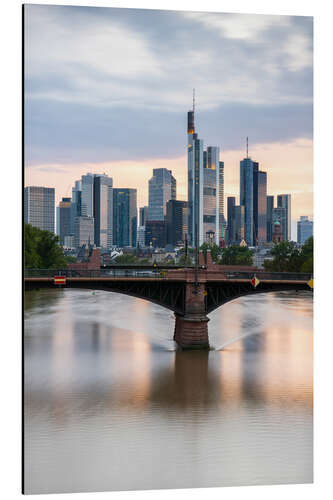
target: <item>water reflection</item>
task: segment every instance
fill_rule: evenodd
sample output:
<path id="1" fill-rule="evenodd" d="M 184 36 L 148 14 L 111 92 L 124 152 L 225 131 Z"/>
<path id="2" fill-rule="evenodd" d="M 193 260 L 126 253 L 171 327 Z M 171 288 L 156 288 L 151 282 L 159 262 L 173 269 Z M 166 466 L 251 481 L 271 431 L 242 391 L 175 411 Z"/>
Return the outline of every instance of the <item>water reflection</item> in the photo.
<path id="1" fill-rule="evenodd" d="M 312 482 L 312 300 L 310 295 L 299 296 L 275 294 L 239 299 L 219 309 L 213 314 L 209 327 L 212 346 L 226 346 L 221 350 L 183 352 L 175 349 L 172 339 L 172 317 L 169 311 L 140 300 L 105 292 L 94 295 L 81 290 L 64 290 L 49 294 L 49 302 L 42 291 L 29 298 L 25 337 L 25 401 L 26 485 L 29 493 L 208 486 L 294 482 Z M 77 471 L 74 465 L 78 459 L 82 465 Z M 126 468 L 127 474 L 122 473 L 121 464 Z"/>

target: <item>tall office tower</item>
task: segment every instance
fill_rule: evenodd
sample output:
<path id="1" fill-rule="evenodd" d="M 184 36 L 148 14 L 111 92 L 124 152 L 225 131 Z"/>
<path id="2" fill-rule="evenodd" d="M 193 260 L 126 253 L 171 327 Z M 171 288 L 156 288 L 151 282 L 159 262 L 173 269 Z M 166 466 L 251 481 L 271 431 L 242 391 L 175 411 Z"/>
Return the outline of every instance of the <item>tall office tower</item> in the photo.
<path id="1" fill-rule="evenodd" d="M 184 243 L 187 232 L 188 211 L 187 208 L 188 204 L 186 201 L 174 200 L 169 200 L 167 203 L 167 211 L 166 215 L 167 231 L 167 244 L 176 245 Z"/>
<path id="2" fill-rule="evenodd" d="M 55 189 L 51 188 L 32 186 L 24 187 L 24 222 L 40 229 L 49 231 L 53 233 L 55 232 Z"/>
<path id="3" fill-rule="evenodd" d="M 245 207 L 242 205 L 236 205 L 232 207 L 232 228 L 233 226 L 232 243 L 235 244 L 240 244 L 245 238 Z"/>
<path id="4" fill-rule="evenodd" d="M 274 231 L 274 229 L 276 229 L 277 224 L 274 223 L 279 222 L 280 227 L 279 232 L 281 229 L 281 236 L 282 240 L 285 240 L 285 235 L 287 234 L 286 230 L 287 224 L 287 211 L 285 207 L 277 207 L 272 209 L 272 240 L 274 241 L 273 235 Z"/>
<path id="5" fill-rule="evenodd" d="M 292 195 L 288 194 L 277 195 L 277 207 L 282 207 L 286 209 L 286 224 L 282 229 L 283 239 L 286 240 L 291 240 L 291 196 Z"/>
<path id="6" fill-rule="evenodd" d="M 88 216 L 93 216 L 93 201 L 94 183 L 94 179 L 95 175 L 91 173 L 87 173 L 86 175 L 82 175 L 81 180 L 81 215 Z"/>
<path id="7" fill-rule="evenodd" d="M 203 142 L 195 132 L 194 119 L 194 109 L 188 112 L 188 140 L 187 144 L 188 148 L 188 238 L 190 246 L 201 245 L 206 241 L 210 240 L 210 235 L 213 234 L 215 243 L 219 244 L 221 231 L 220 224 L 220 213 L 224 217 L 224 207 L 223 203 L 224 193 L 224 166 L 223 162 L 219 162 L 219 148 L 214 146 L 209 146 L 205 152 L 203 149 Z M 219 197 L 222 192 L 221 203 Z"/>
<path id="8" fill-rule="evenodd" d="M 145 247 L 145 226 L 139 226 L 137 232 L 137 246 L 141 248 Z"/>
<path id="9" fill-rule="evenodd" d="M 72 212 L 72 207 L 71 198 L 62 198 L 62 201 L 59 202 L 59 206 L 57 208 L 57 234 L 59 237 L 59 241 L 61 245 L 64 245 L 64 240 L 65 236 L 70 236 L 74 234 L 71 232 L 72 226 L 71 222 Z"/>
<path id="10" fill-rule="evenodd" d="M 75 218 L 82 215 L 81 205 L 82 197 L 82 185 L 81 180 L 79 180 L 74 182 L 76 183 L 72 189 L 71 216 L 71 234 L 74 235 L 74 222 Z"/>
<path id="11" fill-rule="evenodd" d="M 149 220 L 155 220 L 159 221 L 164 220 L 166 213 L 166 203 L 171 199 L 176 199 L 176 179 L 172 176 L 172 172 L 170 170 L 163 168 L 153 169 L 153 177 L 149 181 L 149 201 L 148 216 Z"/>
<path id="12" fill-rule="evenodd" d="M 268 196 L 267 197 L 267 210 L 266 208 L 267 214 L 267 242 L 271 242 L 272 240 L 272 225 L 273 221 L 272 218 L 272 214 L 274 206 L 274 196 L 270 196 L 272 195 Z"/>
<path id="13" fill-rule="evenodd" d="M 113 188 L 113 244 L 120 247 L 125 247 L 127 246 L 136 247 L 137 241 L 137 190 L 128 188 Z"/>
<path id="14" fill-rule="evenodd" d="M 254 171 L 254 162 L 248 157 L 243 159 L 240 163 L 240 205 L 243 205 L 245 208 L 245 240 L 248 246 L 253 246 L 254 222 L 254 209 L 253 211 L 254 203 L 253 183 Z"/>
<path id="15" fill-rule="evenodd" d="M 227 243 L 230 245 L 233 241 L 233 236 L 234 232 L 233 225 L 233 206 L 234 208 L 236 202 L 236 198 L 234 197 L 228 197 L 227 200 L 227 220 L 228 236 Z"/>
<path id="16" fill-rule="evenodd" d="M 220 161 L 219 162 L 219 228 L 220 238 L 221 240 L 223 236 L 225 236 L 226 225 L 226 221 L 224 207 L 224 162 Z"/>
<path id="17" fill-rule="evenodd" d="M 148 206 L 145 206 L 140 208 L 139 226 L 145 226 L 146 222 L 148 219 Z"/>
<path id="18" fill-rule="evenodd" d="M 194 121 L 194 110 L 188 112 L 188 124 L 187 135 L 188 139 L 187 143 L 188 149 L 188 242 L 190 246 L 201 245 L 203 242 L 203 226 L 202 222 L 203 218 L 203 171 L 204 159 L 203 142 L 195 132 Z M 205 157 L 207 160 L 207 152 L 205 152 Z"/>
<path id="19" fill-rule="evenodd" d="M 309 216 L 301 216 L 299 220 L 298 222 L 297 220 L 297 242 L 300 244 L 304 244 L 304 243 L 309 237 L 313 236 L 313 221 L 309 220 Z"/>
<path id="20" fill-rule="evenodd" d="M 253 241 L 255 245 L 262 244 L 267 241 L 267 173 L 259 170 L 259 162 L 253 162 L 253 222 L 254 230 Z"/>
<path id="21" fill-rule="evenodd" d="M 93 181 L 93 206 L 94 228 L 94 242 L 97 247 L 106 248 L 110 249 L 112 245 L 113 207 L 113 195 L 112 193 L 113 179 L 104 174 L 105 175 L 99 175 L 95 174 Z"/>
<path id="22" fill-rule="evenodd" d="M 165 248 L 166 244 L 167 226 L 166 221 L 153 221 L 147 220 L 145 228 L 145 245 L 149 247 L 150 246 L 156 248 Z"/>
<path id="23" fill-rule="evenodd" d="M 94 240 L 94 218 L 90 216 L 77 216 L 74 221 L 74 236 L 75 248 L 77 249 L 85 245 L 93 244 Z"/>

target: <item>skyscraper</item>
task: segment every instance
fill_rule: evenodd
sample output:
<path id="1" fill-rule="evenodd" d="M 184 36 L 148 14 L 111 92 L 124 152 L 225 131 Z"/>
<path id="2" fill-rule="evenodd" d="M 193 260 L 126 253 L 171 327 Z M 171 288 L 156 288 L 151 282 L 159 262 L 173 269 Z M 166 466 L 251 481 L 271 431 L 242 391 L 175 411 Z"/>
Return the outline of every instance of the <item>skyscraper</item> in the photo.
<path id="1" fill-rule="evenodd" d="M 57 233 L 59 237 L 59 241 L 61 245 L 64 245 L 64 240 L 65 236 L 70 236 L 74 234 L 72 231 L 71 216 L 72 218 L 72 207 L 71 198 L 62 198 L 57 209 Z"/>
<path id="2" fill-rule="evenodd" d="M 112 244 L 113 208 L 113 197 L 112 193 L 113 179 L 104 174 L 105 175 L 94 175 L 93 180 L 93 206 L 94 228 L 94 241 L 97 247 L 107 248 L 111 248 Z"/>
<path id="3" fill-rule="evenodd" d="M 145 207 L 140 207 L 140 213 L 139 222 L 139 226 L 145 226 L 146 222 L 148 219 L 148 206 L 143 206 Z"/>
<path id="4" fill-rule="evenodd" d="M 210 146 L 204 151 L 203 141 L 199 139 L 194 126 L 194 110 L 188 112 L 188 188 L 188 228 L 189 244 L 194 247 L 197 241 L 199 246 L 207 240 L 209 234 L 214 233 L 214 240 L 218 245 L 220 234 L 220 214 L 224 217 L 223 189 L 224 185 L 220 186 L 220 182 L 224 183 L 224 163 L 219 161 L 219 148 L 214 146 Z M 222 199 L 220 202 L 220 194 L 222 194 Z"/>
<path id="5" fill-rule="evenodd" d="M 166 216 L 167 228 L 167 244 L 175 245 L 184 243 L 187 232 L 188 211 L 187 208 L 188 204 L 186 201 L 174 200 L 169 200 L 167 203 L 167 212 Z"/>
<path id="6" fill-rule="evenodd" d="M 274 196 L 269 195 L 271 196 L 267 196 L 267 205 L 266 203 L 267 209 L 267 242 L 271 242 L 272 240 L 272 226 L 273 220 L 272 220 L 274 204 Z"/>
<path id="7" fill-rule="evenodd" d="M 309 216 L 301 216 L 299 220 L 297 222 L 297 242 L 300 244 L 304 244 L 304 243 L 309 237 L 313 236 L 313 221 L 309 220 Z"/>
<path id="8" fill-rule="evenodd" d="M 245 240 L 248 246 L 253 246 L 254 222 L 254 213 L 253 206 L 254 208 L 253 191 L 253 180 L 254 164 L 250 157 L 248 157 L 243 159 L 240 163 L 240 205 L 244 206 L 245 210 Z"/>
<path id="9" fill-rule="evenodd" d="M 42 230 L 46 230 L 55 233 L 55 188 L 50 188 L 35 186 L 24 187 L 24 221 L 29 224 Z"/>
<path id="10" fill-rule="evenodd" d="M 122 247 L 130 246 L 132 247 L 136 247 L 137 241 L 137 190 L 128 188 L 113 188 L 113 244 Z"/>
<path id="11" fill-rule="evenodd" d="M 286 240 L 291 240 L 291 195 L 289 194 L 282 194 L 277 196 L 277 207 L 282 207 L 286 209 L 286 222 L 284 226 L 282 227 L 282 231 L 283 239 Z"/>
<path id="12" fill-rule="evenodd" d="M 75 217 L 74 224 L 74 234 L 75 248 L 77 249 L 85 245 L 92 245 L 94 240 L 94 218 L 90 216 L 79 216 Z"/>
<path id="13" fill-rule="evenodd" d="M 254 233 L 253 240 L 255 245 L 265 243 L 267 240 L 267 173 L 259 170 L 259 162 L 253 162 L 254 167 L 253 174 L 253 213 Z"/>
<path id="14" fill-rule="evenodd" d="M 154 248 L 165 248 L 166 244 L 167 228 L 167 221 L 147 221 L 145 228 L 145 244 L 147 247 L 151 246 Z"/>
<path id="15" fill-rule="evenodd" d="M 236 198 L 234 197 L 228 197 L 227 200 L 227 227 L 228 231 L 227 233 L 228 235 L 227 242 L 229 245 L 232 244 L 234 237 L 234 233 L 233 222 L 234 218 L 233 207 L 234 207 L 236 202 Z"/>
<path id="16" fill-rule="evenodd" d="M 87 173 L 86 175 L 82 175 L 81 180 L 81 215 L 86 216 L 93 216 L 93 194 L 94 178 L 95 174 Z"/>
<path id="17" fill-rule="evenodd" d="M 232 242 L 234 244 L 240 244 L 245 238 L 245 207 L 242 205 L 236 205 L 232 207 L 232 218 L 233 220 L 232 225 L 233 229 Z"/>
<path id="18" fill-rule="evenodd" d="M 153 177 L 149 181 L 149 201 L 148 216 L 149 220 L 163 221 L 166 214 L 166 203 L 171 199 L 176 199 L 176 179 L 172 175 L 172 171 L 164 168 L 160 168 L 158 169 L 153 169 Z"/>

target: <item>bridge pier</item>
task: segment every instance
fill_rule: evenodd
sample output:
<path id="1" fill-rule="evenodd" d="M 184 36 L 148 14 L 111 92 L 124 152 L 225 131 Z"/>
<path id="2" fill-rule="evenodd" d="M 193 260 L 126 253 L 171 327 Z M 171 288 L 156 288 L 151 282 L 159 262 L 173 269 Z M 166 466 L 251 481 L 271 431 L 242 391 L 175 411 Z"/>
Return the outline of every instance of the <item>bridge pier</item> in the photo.
<path id="1" fill-rule="evenodd" d="M 184 314 L 175 313 L 175 320 L 174 339 L 182 349 L 209 349 L 208 326 L 209 319 L 206 314 L 205 295 L 205 284 L 201 283 L 197 286 L 192 283 L 186 283 L 185 311 Z"/>
<path id="2" fill-rule="evenodd" d="M 175 312 L 175 320 L 174 339 L 182 349 L 209 349 L 208 328 L 208 324 L 209 318 L 205 315 L 194 315 L 188 314 L 181 316 Z"/>

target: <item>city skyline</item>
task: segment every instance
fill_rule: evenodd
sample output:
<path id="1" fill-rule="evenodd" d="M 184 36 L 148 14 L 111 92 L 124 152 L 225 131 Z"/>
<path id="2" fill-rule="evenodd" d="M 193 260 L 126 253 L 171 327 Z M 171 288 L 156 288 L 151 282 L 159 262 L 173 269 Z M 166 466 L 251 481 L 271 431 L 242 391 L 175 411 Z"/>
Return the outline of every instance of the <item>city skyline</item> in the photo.
<path id="1" fill-rule="evenodd" d="M 291 193 L 292 198 L 292 238 L 296 240 L 296 221 L 302 215 L 312 216 L 312 19 L 303 17 L 221 14 L 121 9 L 78 8 L 29 5 L 26 14 L 26 106 L 29 122 L 26 131 L 26 185 L 54 186 L 56 190 L 56 205 L 63 197 L 70 196 L 73 182 L 86 172 L 105 173 L 114 178 L 114 187 L 138 188 L 138 208 L 148 204 L 148 181 L 154 168 L 165 168 L 172 171 L 177 180 L 177 199 L 187 200 L 187 176 L 185 144 L 186 112 L 191 106 L 192 87 L 196 88 L 196 114 L 201 136 L 220 148 L 220 158 L 225 164 L 225 199 L 234 195 L 239 203 L 239 161 L 245 157 L 245 138 L 249 135 L 249 156 L 260 164 L 268 177 L 267 194 Z M 142 63 L 137 62 L 133 72 L 133 59 L 143 54 Z M 174 34 L 171 47 L 167 33 L 171 26 Z M 276 38 L 282 36 L 285 42 L 272 46 Z M 88 50 L 80 52 L 78 48 L 81 41 Z M 75 17 L 75 30 L 69 29 Z M 109 59 L 118 62 L 110 68 Z M 88 32 L 90 45 L 84 41 Z M 260 80 L 256 71 L 260 65 Z M 99 54 L 97 61 L 91 56 Z M 61 28 L 63 37 L 58 37 Z M 205 79 L 200 69 L 204 68 Z M 190 36 L 194 29 L 195 37 Z"/>

